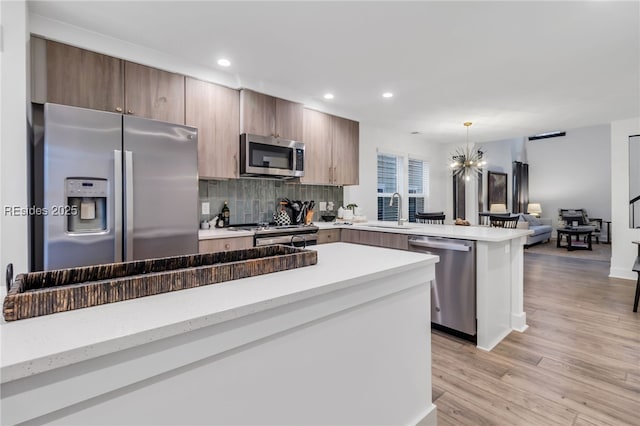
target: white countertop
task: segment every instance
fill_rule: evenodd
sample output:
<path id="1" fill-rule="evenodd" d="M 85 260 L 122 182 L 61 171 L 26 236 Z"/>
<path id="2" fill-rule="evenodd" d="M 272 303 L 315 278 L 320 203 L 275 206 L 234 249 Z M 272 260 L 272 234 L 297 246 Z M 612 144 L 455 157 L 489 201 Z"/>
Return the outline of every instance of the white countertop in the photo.
<path id="1" fill-rule="evenodd" d="M 294 302 L 379 278 L 435 263 L 439 257 L 424 254 L 344 243 L 332 243 L 313 247 L 318 253 L 317 265 L 163 294 L 0 324 L 1 353 L 0 366 L 0 378 L 3 383 L 114 352 Z"/>
<path id="2" fill-rule="evenodd" d="M 419 235 L 443 237 L 492 242 L 501 242 L 533 234 L 533 230 L 525 229 L 507 229 L 484 226 L 435 225 L 416 223 L 406 223 L 401 227 L 397 227 L 397 222 L 383 221 L 371 221 L 363 223 L 354 223 L 350 225 L 319 221 L 313 223 L 321 229 L 358 229 L 370 231 L 386 232 L 413 235 Z M 214 229 L 210 230 L 199 230 L 199 240 L 218 238 L 229 238 L 253 235 L 253 231 L 234 231 L 226 229 Z"/>
<path id="3" fill-rule="evenodd" d="M 206 230 L 198 230 L 198 236 L 199 240 L 215 239 L 230 238 L 252 236 L 254 235 L 254 231 L 244 230 L 230 230 L 226 228 L 213 228 Z"/>
<path id="4" fill-rule="evenodd" d="M 352 225 L 339 225 L 344 228 L 349 227 L 353 229 L 387 232 L 415 235 L 431 236 L 453 238 L 470 240 L 492 242 L 501 242 L 533 234 L 533 231 L 528 229 L 508 229 L 485 226 L 466 226 L 411 223 L 404 223 L 401 227 L 397 227 L 397 222 L 381 221 L 370 221 L 366 223 L 355 223 Z M 393 226 L 388 229 L 387 226 Z"/>

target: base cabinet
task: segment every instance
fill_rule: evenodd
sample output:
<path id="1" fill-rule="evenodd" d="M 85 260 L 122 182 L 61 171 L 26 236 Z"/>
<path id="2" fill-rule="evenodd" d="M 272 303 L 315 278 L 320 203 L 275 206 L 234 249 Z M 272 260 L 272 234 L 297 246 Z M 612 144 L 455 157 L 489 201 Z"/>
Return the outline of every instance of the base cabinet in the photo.
<path id="1" fill-rule="evenodd" d="M 327 230 L 319 230 L 317 244 L 323 244 L 337 242 L 341 242 L 341 229 L 331 229 Z"/>
<path id="2" fill-rule="evenodd" d="M 341 240 L 343 242 L 367 245 L 381 247 L 404 250 L 408 250 L 408 236 L 403 234 L 399 234 L 383 232 L 347 229 L 342 229 Z"/>
<path id="3" fill-rule="evenodd" d="M 253 237 L 247 237 L 225 238 L 218 239 L 200 240 L 199 243 L 199 254 L 206 253 L 244 249 L 253 248 Z"/>

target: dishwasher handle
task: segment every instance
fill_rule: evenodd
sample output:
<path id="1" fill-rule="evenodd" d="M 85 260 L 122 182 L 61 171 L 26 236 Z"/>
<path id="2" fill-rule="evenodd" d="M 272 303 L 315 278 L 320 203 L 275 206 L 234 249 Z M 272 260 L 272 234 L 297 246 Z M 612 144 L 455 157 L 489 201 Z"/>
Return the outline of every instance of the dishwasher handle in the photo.
<path id="1" fill-rule="evenodd" d="M 448 250 L 468 252 L 471 251 L 471 246 L 463 244 L 459 244 L 451 242 L 431 241 L 424 241 L 416 239 L 409 239 L 409 245 L 414 246 L 426 248 L 443 249 Z"/>

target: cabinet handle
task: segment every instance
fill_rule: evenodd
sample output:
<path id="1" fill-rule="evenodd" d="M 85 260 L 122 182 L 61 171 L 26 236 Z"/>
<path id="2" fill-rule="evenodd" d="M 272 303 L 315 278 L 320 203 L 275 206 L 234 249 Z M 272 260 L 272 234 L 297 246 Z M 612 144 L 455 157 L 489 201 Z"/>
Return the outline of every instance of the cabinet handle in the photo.
<path id="1" fill-rule="evenodd" d="M 133 111 L 129 109 L 127 112 L 127 114 L 134 114 L 134 111 Z"/>
<path id="2" fill-rule="evenodd" d="M 235 154 L 233 155 L 234 165 L 234 173 L 233 171 L 234 177 L 238 175 L 238 165 L 237 154 Z"/>
<path id="3" fill-rule="evenodd" d="M 124 110 L 120 107 L 117 107 L 116 106 L 115 111 L 120 113 Z"/>
<path id="4" fill-rule="evenodd" d="M 333 169 L 330 165 L 329 170 L 329 183 L 333 183 Z"/>
<path id="5" fill-rule="evenodd" d="M 337 175 L 336 168 L 334 165 L 333 170 L 333 183 L 336 184 L 337 182 Z"/>
<path id="6" fill-rule="evenodd" d="M 230 244 L 228 243 L 226 243 L 224 247 L 225 247 L 226 250 L 230 249 Z"/>

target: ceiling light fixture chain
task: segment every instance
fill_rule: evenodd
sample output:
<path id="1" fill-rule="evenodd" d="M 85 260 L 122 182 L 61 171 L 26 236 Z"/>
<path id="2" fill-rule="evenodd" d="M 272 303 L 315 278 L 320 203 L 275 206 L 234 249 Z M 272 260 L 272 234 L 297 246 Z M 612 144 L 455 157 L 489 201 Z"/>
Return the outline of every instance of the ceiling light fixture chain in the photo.
<path id="1" fill-rule="evenodd" d="M 450 166 L 452 169 L 453 176 L 462 177 L 468 182 L 472 177 L 476 177 L 482 173 L 483 167 L 486 163 L 483 159 L 484 152 L 479 149 L 475 149 L 469 146 L 469 129 L 473 122 L 464 122 L 463 125 L 467 128 L 466 143 L 466 148 L 458 148 L 452 156 L 452 162 Z"/>

